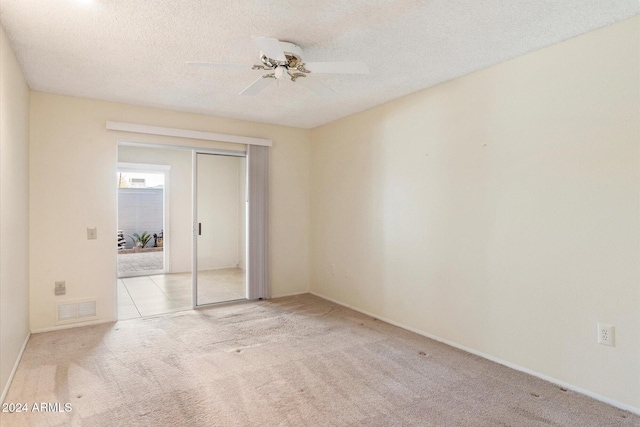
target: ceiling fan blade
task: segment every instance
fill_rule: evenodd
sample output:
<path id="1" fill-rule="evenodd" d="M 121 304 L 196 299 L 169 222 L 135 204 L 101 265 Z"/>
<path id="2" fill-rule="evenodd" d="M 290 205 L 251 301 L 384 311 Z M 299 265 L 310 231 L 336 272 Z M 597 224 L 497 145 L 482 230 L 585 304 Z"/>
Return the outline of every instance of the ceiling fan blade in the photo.
<path id="1" fill-rule="evenodd" d="M 334 90 L 325 85 L 318 81 L 312 78 L 304 77 L 299 77 L 295 79 L 295 83 L 303 86 L 310 90 L 319 95 L 326 96 L 332 96 L 338 94 Z"/>
<path id="2" fill-rule="evenodd" d="M 251 64 L 229 63 L 223 63 L 201 62 L 192 62 L 190 61 L 186 64 L 190 66 L 210 67 L 214 68 L 237 69 L 252 69 L 253 65 Z"/>
<path id="3" fill-rule="evenodd" d="M 252 39 L 255 45 L 269 58 L 279 61 L 286 61 L 286 57 L 278 39 L 255 36 L 252 36 Z"/>
<path id="4" fill-rule="evenodd" d="M 267 75 L 262 76 L 255 81 L 250 85 L 242 91 L 241 90 L 240 95 L 249 96 L 254 96 L 267 87 L 271 83 L 276 80 L 272 76 L 267 74 Z"/>
<path id="5" fill-rule="evenodd" d="M 304 67 L 312 73 L 324 73 L 347 74 L 369 74 L 369 70 L 366 64 L 362 62 L 311 62 L 307 63 L 304 63 Z"/>

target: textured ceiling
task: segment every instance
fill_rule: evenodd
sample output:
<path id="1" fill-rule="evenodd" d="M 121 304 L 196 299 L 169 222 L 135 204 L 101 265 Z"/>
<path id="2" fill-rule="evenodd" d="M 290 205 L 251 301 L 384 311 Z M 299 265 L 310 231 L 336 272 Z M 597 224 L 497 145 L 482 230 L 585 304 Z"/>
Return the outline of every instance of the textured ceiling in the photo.
<path id="1" fill-rule="evenodd" d="M 308 0 L 237 0 L 233 1 L 197 0 L 0 0 L 0 20 L 15 51 L 28 83 L 33 90 L 306 128 L 314 127 L 394 99 L 636 15 L 640 9 L 639 0 L 350 0 L 330 1 Z M 305 61 L 365 61 L 372 72 L 368 75 L 310 75 L 339 93 L 332 97 L 319 96 L 292 82 L 271 86 L 255 97 L 238 96 L 240 91 L 260 76 L 260 71 L 189 67 L 185 61 L 257 63 L 258 52 L 251 40 L 252 35 L 271 37 L 294 42 L 303 48 Z"/>

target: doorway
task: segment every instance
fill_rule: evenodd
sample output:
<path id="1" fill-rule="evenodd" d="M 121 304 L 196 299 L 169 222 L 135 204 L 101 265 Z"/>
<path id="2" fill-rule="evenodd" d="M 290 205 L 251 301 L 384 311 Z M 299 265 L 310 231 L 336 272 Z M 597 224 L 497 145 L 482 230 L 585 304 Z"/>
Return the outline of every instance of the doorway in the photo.
<path id="1" fill-rule="evenodd" d="M 169 162 L 143 163 L 138 162 L 153 160 L 152 156 L 145 152 L 128 151 L 120 148 L 117 178 L 118 204 L 118 267 L 117 292 L 118 316 L 120 320 L 158 314 L 190 308 L 191 304 L 189 284 L 191 278 L 190 273 L 181 279 L 186 285 L 186 289 L 179 293 L 174 292 L 177 281 L 177 276 L 169 283 L 164 279 L 169 276 L 170 264 L 170 181 L 171 166 Z"/>
<path id="2" fill-rule="evenodd" d="M 261 298 L 266 295 L 266 239 L 262 234 L 266 220 L 266 190 L 260 185 L 250 185 L 252 174 L 249 165 L 249 152 L 255 152 L 254 163 L 263 167 L 254 166 L 253 182 L 265 183 L 268 157 L 266 147 L 252 151 L 250 145 L 244 150 L 213 150 L 182 146 L 171 146 L 120 141 L 118 145 L 119 166 L 133 163 L 138 170 L 143 161 L 145 165 L 165 170 L 164 195 L 165 218 L 162 239 L 164 258 L 164 270 L 119 276 L 117 289 L 118 315 L 119 320 L 162 314 L 231 301 Z M 260 197 L 251 204 L 251 193 Z M 251 277 L 256 286 L 250 287 Z M 134 242 L 129 238 L 129 246 Z"/>
<path id="3" fill-rule="evenodd" d="M 160 165 L 125 163 L 118 163 L 118 181 L 117 185 L 118 199 L 118 278 L 166 273 L 166 257 L 164 233 L 168 225 L 168 182 L 170 166 Z"/>

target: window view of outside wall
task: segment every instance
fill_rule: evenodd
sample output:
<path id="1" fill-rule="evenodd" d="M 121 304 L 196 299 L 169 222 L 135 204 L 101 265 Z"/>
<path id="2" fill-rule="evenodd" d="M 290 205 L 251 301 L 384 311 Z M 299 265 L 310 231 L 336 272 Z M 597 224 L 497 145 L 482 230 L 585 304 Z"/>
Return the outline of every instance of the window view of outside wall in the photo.
<path id="1" fill-rule="evenodd" d="M 163 243 L 164 205 L 164 173 L 136 172 L 128 172 L 118 171 L 118 277 L 124 277 L 164 271 Z"/>

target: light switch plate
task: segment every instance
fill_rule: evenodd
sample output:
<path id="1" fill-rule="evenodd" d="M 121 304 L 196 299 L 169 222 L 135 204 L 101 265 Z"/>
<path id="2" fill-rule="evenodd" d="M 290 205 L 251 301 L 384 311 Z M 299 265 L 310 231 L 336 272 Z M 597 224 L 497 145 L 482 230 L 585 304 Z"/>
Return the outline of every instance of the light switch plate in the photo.
<path id="1" fill-rule="evenodd" d="M 97 239 L 97 227 L 88 227 L 87 230 L 87 238 L 88 240 L 92 240 Z"/>
<path id="2" fill-rule="evenodd" d="M 63 295 L 67 294 L 66 293 L 66 285 L 65 281 L 56 281 L 55 284 L 54 292 L 56 296 Z"/>

